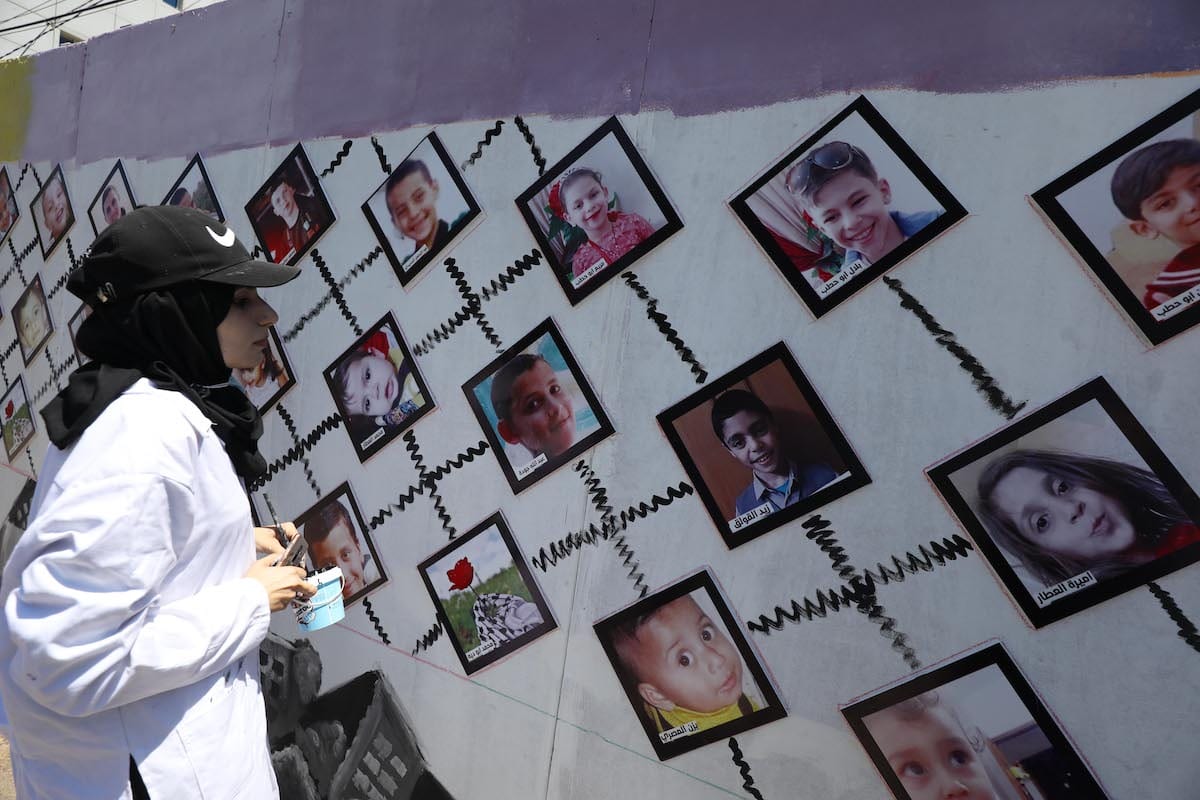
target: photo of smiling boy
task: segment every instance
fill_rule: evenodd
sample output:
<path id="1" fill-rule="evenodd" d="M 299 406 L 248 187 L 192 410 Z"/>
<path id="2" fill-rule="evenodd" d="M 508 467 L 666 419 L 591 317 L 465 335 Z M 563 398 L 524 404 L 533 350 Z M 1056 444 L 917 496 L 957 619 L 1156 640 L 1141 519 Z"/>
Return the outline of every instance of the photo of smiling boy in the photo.
<path id="1" fill-rule="evenodd" d="M 34 220 L 43 258 L 48 259 L 50 254 L 75 222 L 74 214 L 61 166 L 57 165 L 53 170 L 29 206 Z"/>
<path id="2" fill-rule="evenodd" d="M 354 498 L 348 484 L 344 483 L 296 518 L 295 524 L 308 545 L 308 561 L 315 570 L 320 571 L 333 567 L 340 568 L 343 579 L 342 593 L 346 606 L 358 600 L 385 582 L 386 578 Z"/>
<path id="3" fill-rule="evenodd" d="M 137 204 L 121 161 L 118 159 L 88 208 L 88 217 L 94 231 L 97 235 L 108 226 L 135 208 Z"/>
<path id="4" fill-rule="evenodd" d="M 52 332 L 53 328 L 40 276 L 36 273 L 12 309 L 12 316 L 17 332 L 18 343 L 22 353 L 24 362 L 27 366 L 40 351 Z"/>
<path id="5" fill-rule="evenodd" d="M 302 145 L 297 144 L 244 206 L 261 248 L 272 262 L 296 265 L 336 221 L 334 212 Z"/>
<path id="6" fill-rule="evenodd" d="M 361 207 L 402 285 L 407 288 L 428 264 L 446 253 L 482 214 L 479 205 L 435 133 L 429 133 L 406 157 Z"/>

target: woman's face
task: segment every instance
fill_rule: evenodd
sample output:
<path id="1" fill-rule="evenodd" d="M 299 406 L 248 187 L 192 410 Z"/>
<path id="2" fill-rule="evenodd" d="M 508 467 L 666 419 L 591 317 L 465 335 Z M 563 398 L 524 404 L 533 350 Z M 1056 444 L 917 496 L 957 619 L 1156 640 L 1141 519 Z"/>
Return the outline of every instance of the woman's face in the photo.
<path id="1" fill-rule="evenodd" d="M 238 287 L 235 292 L 229 311 L 216 329 L 224 364 L 233 369 L 253 369 L 262 361 L 264 349 L 268 346 L 268 327 L 278 322 L 278 315 L 270 305 L 258 295 L 256 289 L 249 287 Z"/>
<path id="2" fill-rule="evenodd" d="M 1099 491 L 1083 486 L 1072 480 L 1055 476 L 1042 469 L 1020 466 L 1011 470 L 997 482 L 991 496 L 992 503 L 1011 523 L 1021 536 L 1040 548 L 1053 554 L 1089 562 L 1096 561 L 1117 555 L 1133 546 L 1136 540 L 1136 533 L 1127 511 L 1119 501 Z"/>

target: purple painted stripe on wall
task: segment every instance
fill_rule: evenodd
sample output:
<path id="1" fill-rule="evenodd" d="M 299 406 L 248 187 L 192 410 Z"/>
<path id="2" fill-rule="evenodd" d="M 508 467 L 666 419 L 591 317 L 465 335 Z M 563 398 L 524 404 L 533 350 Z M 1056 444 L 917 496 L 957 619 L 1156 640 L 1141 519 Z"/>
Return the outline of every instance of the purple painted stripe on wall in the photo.
<path id="1" fill-rule="evenodd" d="M 723 0 L 617 0 L 589 4 L 542 0 L 493 3 L 435 0 L 257 0 L 223 3 L 98 38 L 81 47 L 39 56 L 26 158 L 94 160 L 116 156 L 149 158 L 335 135 L 356 135 L 417 124 L 540 113 L 568 116 L 596 116 L 663 107 L 691 116 L 838 91 L 894 86 L 937 91 L 986 91 L 1057 79 L 1200 69 L 1200 6 L 1193 0 L 1080 0 L 980 2 L 849 0 L 820 4 L 805 0 L 756 0 L 735 5 Z"/>

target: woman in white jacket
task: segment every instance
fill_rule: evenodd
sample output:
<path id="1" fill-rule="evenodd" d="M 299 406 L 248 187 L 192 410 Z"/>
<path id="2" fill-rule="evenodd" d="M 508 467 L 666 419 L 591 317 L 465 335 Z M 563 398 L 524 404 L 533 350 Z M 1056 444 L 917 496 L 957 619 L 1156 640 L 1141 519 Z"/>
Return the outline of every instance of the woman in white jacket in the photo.
<path id="1" fill-rule="evenodd" d="M 94 309 L 77 334 L 77 346 L 92 359 L 42 413 L 52 444 L 43 463 L 28 525 L 0 578 L 0 693 L 6 713 L 18 796 L 25 800 L 277 798 L 267 741 L 256 654 L 273 612 L 314 591 L 299 567 L 272 566 L 280 548 L 270 529 L 253 529 L 242 480 L 260 476 L 266 465 L 255 444 L 263 427 L 254 406 L 229 382 L 230 369 L 254 367 L 276 314 L 254 288 L 279 285 L 296 276 L 298 269 L 253 260 L 231 231 L 194 208 L 150 207 L 134 210 L 101 233 L 66 286 Z M 256 561 L 255 548 L 272 554 Z"/>

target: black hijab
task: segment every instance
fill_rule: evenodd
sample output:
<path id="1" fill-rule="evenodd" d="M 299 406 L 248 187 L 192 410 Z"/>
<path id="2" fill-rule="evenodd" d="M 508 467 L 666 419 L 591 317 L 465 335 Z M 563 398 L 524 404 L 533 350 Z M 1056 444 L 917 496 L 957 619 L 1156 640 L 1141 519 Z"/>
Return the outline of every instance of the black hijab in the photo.
<path id="1" fill-rule="evenodd" d="M 61 449 L 73 444 L 111 403 L 141 377 L 148 377 L 158 388 L 180 392 L 198 407 L 212 423 L 237 473 L 249 482 L 266 471 L 266 463 L 256 447 L 263 427 L 257 410 L 241 390 L 229 384 L 231 369 L 224 364 L 216 330 L 230 309 L 236 286 L 198 281 L 187 281 L 98 306 L 82 325 L 76 337 L 77 347 L 93 361 L 72 373 L 67 386 L 41 411 L 51 441 Z"/>

